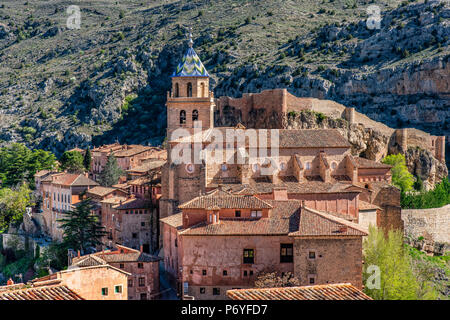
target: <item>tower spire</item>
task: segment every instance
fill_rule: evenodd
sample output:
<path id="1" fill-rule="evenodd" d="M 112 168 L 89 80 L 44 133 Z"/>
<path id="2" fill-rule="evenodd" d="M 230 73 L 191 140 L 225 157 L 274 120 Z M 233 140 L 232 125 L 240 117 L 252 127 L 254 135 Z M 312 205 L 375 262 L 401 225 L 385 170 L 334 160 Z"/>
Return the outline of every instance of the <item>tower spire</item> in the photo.
<path id="1" fill-rule="evenodd" d="M 188 30 L 189 31 L 188 34 L 189 41 L 188 42 L 189 47 L 192 48 L 193 46 L 193 42 L 192 27 L 189 27 Z"/>

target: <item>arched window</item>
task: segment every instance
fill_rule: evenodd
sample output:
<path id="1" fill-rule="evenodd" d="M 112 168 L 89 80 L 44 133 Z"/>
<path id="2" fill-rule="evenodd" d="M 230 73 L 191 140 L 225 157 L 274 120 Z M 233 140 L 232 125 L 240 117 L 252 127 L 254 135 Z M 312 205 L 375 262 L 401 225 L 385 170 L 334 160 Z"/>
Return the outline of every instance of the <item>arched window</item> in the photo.
<path id="1" fill-rule="evenodd" d="M 177 82 L 175 85 L 175 97 L 179 97 L 179 85 Z"/>
<path id="2" fill-rule="evenodd" d="M 203 83 L 201 83 L 201 91 L 202 97 L 206 97 L 205 90 L 205 84 Z"/>
<path id="3" fill-rule="evenodd" d="M 185 124 L 186 122 L 186 112 L 185 110 L 181 110 L 180 113 L 180 124 Z"/>
<path id="4" fill-rule="evenodd" d="M 192 84 L 189 82 L 187 85 L 187 95 L 188 97 L 192 97 Z"/>
<path id="5" fill-rule="evenodd" d="M 192 121 L 197 121 L 198 119 L 198 110 L 194 109 L 196 110 L 193 110 L 192 115 Z"/>

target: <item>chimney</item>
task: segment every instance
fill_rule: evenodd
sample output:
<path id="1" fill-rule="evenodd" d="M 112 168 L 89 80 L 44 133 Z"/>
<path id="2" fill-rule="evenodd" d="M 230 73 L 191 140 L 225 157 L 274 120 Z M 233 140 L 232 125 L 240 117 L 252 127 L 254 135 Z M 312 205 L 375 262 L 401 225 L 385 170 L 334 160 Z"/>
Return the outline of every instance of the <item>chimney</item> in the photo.
<path id="1" fill-rule="evenodd" d="M 140 252 L 143 253 L 143 245 L 140 245 Z"/>
<path id="2" fill-rule="evenodd" d="M 81 256 L 80 251 L 79 249 L 77 252 L 77 257 L 80 257 Z"/>
<path id="3" fill-rule="evenodd" d="M 8 281 L 7 280 L 7 285 L 10 286 L 10 285 L 14 285 L 14 282 L 10 277 Z"/>
<path id="4" fill-rule="evenodd" d="M 288 196 L 287 189 L 286 187 L 275 187 L 277 188 L 273 188 L 272 193 L 273 200 L 288 200 Z"/>

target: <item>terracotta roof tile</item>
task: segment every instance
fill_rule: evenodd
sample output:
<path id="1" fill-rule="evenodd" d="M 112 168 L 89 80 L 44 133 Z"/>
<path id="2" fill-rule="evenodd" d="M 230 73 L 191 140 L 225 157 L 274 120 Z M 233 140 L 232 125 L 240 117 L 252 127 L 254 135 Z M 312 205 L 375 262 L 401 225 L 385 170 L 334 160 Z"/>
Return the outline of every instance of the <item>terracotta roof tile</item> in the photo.
<path id="1" fill-rule="evenodd" d="M 183 224 L 182 219 L 182 213 L 177 213 L 164 218 L 160 219 L 161 222 L 165 223 L 170 226 L 177 228 L 177 229 L 182 227 Z"/>
<path id="2" fill-rule="evenodd" d="M 146 162 L 138 166 L 131 169 L 127 170 L 127 172 L 132 172 L 145 173 L 152 170 L 160 168 L 168 161 L 165 160 L 156 160 L 152 161 Z"/>
<path id="3" fill-rule="evenodd" d="M 9 290 L 5 287 L 0 287 L 0 300 L 84 300 L 81 296 L 64 285 L 47 285 L 49 286 L 29 287 L 24 287 L 19 289 Z"/>
<path id="4" fill-rule="evenodd" d="M 120 205 L 115 208 L 118 210 L 136 209 L 140 209 L 149 208 L 151 203 L 150 201 L 145 199 L 135 198 L 136 199 L 131 199 L 124 202 Z"/>
<path id="5" fill-rule="evenodd" d="M 297 287 L 271 288 L 240 289 L 227 291 L 227 296 L 234 300 L 374 300 L 348 282 L 343 284 L 333 284 Z"/>
<path id="6" fill-rule="evenodd" d="M 88 190 L 87 193 L 99 196 L 105 196 L 117 190 L 116 188 L 112 188 L 100 186 L 95 186 L 95 187 Z"/>
<path id="7" fill-rule="evenodd" d="M 358 168 L 384 168 L 388 169 L 393 167 L 392 166 L 375 161 L 359 157 L 354 157 L 354 160 Z"/>
<path id="8" fill-rule="evenodd" d="M 271 207 L 268 203 L 260 199 L 253 196 L 243 195 L 235 195 L 218 189 L 206 195 L 200 196 L 179 206 L 180 209 L 206 209 L 212 207 L 217 206 L 223 209 L 227 208 L 234 209 L 242 209 L 246 208 L 257 209 L 270 209 Z"/>

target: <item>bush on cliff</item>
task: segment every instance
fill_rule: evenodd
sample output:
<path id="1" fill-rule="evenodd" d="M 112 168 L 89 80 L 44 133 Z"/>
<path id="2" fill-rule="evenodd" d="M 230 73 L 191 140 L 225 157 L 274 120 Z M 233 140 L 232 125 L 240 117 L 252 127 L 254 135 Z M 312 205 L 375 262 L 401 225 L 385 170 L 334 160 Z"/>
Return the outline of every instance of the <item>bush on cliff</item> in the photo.
<path id="1" fill-rule="evenodd" d="M 437 184 L 433 190 L 417 193 L 419 194 L 414 194 L 402 192 L 401 203 L 402 208 L 418 209 L 433 208 L 439 208 L 444 206 L 450 203 L 450 183 L 447 177 L 442 180 L 442 183 Z"/>

